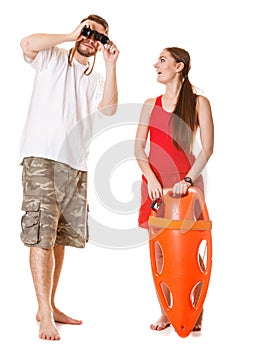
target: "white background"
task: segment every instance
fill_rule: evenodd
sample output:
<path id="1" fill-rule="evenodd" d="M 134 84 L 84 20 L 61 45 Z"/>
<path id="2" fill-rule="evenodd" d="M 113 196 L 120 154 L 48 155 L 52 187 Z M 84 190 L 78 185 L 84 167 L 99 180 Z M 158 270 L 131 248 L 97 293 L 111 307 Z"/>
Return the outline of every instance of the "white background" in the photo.
<path id="1" fill-rule="evenodd" d="M 167 0 L 146 2 L 135 0 L 127 2 L 105 0 L 95 1 L 16 1 L 6 3 L 1 10 L 1 51 L 0 66 L 1 96 L 1 192 L 1 225 L 0 266 L 1 271 L 0 308 L 0 349 L 12 349 L 16 347 L 38 349 L 130 349 L 146 347 L 150 349 L 218 349 L 254 345 L 254 349 L 262 349 L 262 258 L 262 180 L 260 164 L 262 160 L 262 23 L 260 1 L 227 0 L 215 1 L 204 0 L 174 1 Z M 192 59 L 191 82 L 204 91 L 212 105 L 215 127 L 215 149 L 207 167 L 208 184 L 207 191 L 207 204 L 213 224 L 213 270 L 205 307 L 202 337 L 181 339 L 171 328 L 161 333 L 149 331 L 149 324 L 158 318 L 159 310 L 151 275 L 148 247 L 146 243 L 130 249 L 109 249 L 91 243 L 83 250 L 68 248 L 57 297 L 58 307 L 70 315 L 83 320 L 83 326 L 60 326 L 61 342 L 48 342 L 37 339 L 38 328 L 34 319 L 37 307 L 28 262 L 28 251 L 20 241 L 21 169 L 18 164 L 18 151 L 20 138 L 32 89 L 34 72 L 23 60 L 19 43 L 22 37 L 36 32 L 63 33 L 73 31 L 81 19 L 92 13 L 96 13 L 107 19 L 110 25 L 110 36 L 120 49 L 118 68 L 120 104 L 140 103 L 163 92 L 163 86 L 157 83 L 153 66 L 163 48 L 170 46 L 179 46 L 189 51 Z M 140 173 L 135 162 L 129 162 L 125 175 L 125 166 L 110 175 L 116 197 L 132 194 L 132 184 L 140 178 Z M 135 225 L 136 216 L 125 219 Z M 97 200 L 91 193 L 94 209 Z M 103 68 L 99 59 L 96 68 Z M 99 205 L 95 214 L 100 216 Z M 119 142 L 117 133 L 114 141 Z M 135 134 L 131 131 L 130 139 Z"/>

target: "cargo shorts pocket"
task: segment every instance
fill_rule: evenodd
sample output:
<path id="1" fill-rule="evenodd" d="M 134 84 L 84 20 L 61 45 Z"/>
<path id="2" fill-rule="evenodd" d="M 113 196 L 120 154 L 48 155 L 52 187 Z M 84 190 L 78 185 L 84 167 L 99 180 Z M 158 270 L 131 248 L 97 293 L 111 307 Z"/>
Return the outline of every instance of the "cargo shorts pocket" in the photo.
<path id="1" fill-rule="evenodd" d="M 86 216 L 87 214 L 86 223 L 86 240 L 85 238 L 86 244 L 89 240 L 89 225 L 88 221 L 89 215 L 89 205 L 87 205 L 87 212 Z"/>
<path id="2" fill-rule="evenodd" d="M 25 212 L 25 213 L 22 217 L 21 222 L 21 226 L 22 230 L 20 236 L 23 243 L 27 245 L 33 245 L 39 243 L 40 239 L 40 202 L 35 200 L 26 201 L 24 200 L 22 206 L 22 210 L 26 211 Z"/>

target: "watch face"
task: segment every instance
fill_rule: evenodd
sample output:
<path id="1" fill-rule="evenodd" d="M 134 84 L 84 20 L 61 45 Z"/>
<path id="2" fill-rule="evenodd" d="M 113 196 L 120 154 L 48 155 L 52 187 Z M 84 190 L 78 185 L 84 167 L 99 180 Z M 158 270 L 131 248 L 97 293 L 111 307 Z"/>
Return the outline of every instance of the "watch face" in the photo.
<path id="1" fill-rule="evenodd" d="M 191 184 L 192 186 L 193 182 L 192 184 L 192 179 L 189 177 L 185 177 L 184 180 L 185 181 Z"/>

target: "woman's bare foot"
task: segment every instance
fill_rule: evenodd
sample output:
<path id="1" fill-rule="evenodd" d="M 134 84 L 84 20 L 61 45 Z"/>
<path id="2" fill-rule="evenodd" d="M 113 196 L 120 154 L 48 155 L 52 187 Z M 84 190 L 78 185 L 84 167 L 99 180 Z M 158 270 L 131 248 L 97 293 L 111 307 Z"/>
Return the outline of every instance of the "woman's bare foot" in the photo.
<path id="1" fill-rule="evenodd" d="M 150 327 L 152 330 L 156 330 L 160 331 L 163 330 L 171 325 L 170 321 L 169 320 L 166 315 L 162 315 L 155 323 L 150 325 Z"/>
<path id="2" fill-rule="evenodd" d="M 199 316 L 193 329 L 192 332 L 199 332 L 200 334 L 202 327 L 203 311 L 203 308 Z"/>

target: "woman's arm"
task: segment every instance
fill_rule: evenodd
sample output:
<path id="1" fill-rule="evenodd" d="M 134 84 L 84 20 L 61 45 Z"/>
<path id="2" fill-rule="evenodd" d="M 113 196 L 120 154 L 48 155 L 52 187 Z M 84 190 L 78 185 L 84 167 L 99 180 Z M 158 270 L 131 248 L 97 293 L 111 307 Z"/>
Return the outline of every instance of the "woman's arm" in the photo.
<path id="1" fill-rule="evenodd" d="M 155 99 L 148 99 L 144 104 L 142 108 L 139 124 L 137 130 L 135 142 L 135 156 L 138 164 L 147 181 L 148 185 L 148 192 L 149 196 L 152 200 L 156 198 L 160 198 L 162 194 L 162 189 L 161 185 L 157 179 L 150 165 L 145 149 L 149 131 L 150 118 L 151 112 L 154 106 Z"/>
<path id="2" fill-rule="evenodd" d="M 209 100 L 203 96 L 199 96 L 197 102 L 197 109 L 198 117 L 200 132 L 200 136 L 201 144 L 202 148 L 197 157 L 193 165 L 189 171 L 186 176 L 191 178 L 193 182 L 197 179 L 206 165 L 213 152 L 214 140 L 214 128 L 211 108 Z M 187 193 L 188 188 L 191 184 L 181 181 L 174 185 L 173 191 L 178 194 L 183 194 Z"/>

